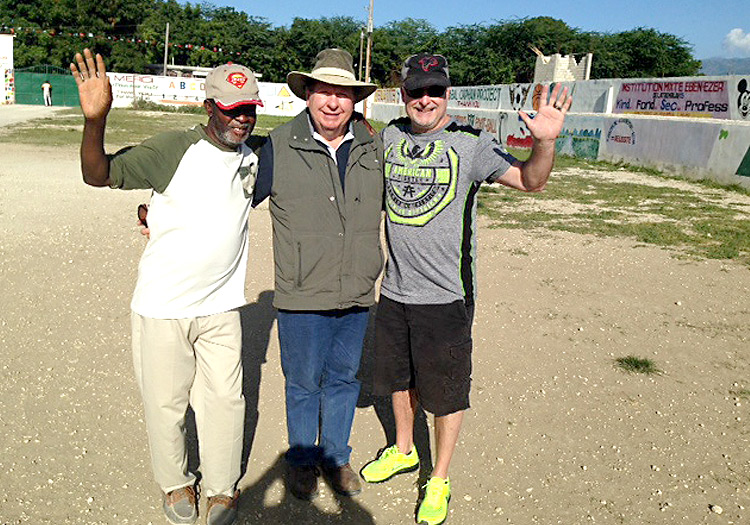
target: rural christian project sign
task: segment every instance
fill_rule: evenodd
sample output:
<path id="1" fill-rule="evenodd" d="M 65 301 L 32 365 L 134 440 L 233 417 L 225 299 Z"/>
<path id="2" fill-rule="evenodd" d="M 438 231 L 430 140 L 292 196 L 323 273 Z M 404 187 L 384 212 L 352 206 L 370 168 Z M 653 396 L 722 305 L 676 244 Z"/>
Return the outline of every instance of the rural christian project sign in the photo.
<path id="1" fill-rule="evenodd" d="M 729 119 L 730 115 L 728 87 L 726 81 L 714 80 L 670 80 L 659 82 L 622 82 L 615 104 L 614 113 L 655 115 L 706 118 Z"/>
<path id="2" fill-rule="evenodd" d="M 460 108 L 483 109 L 490 109 L 495 110 L 499 108 L 500 92 L 500 86 L 474 86 L 472 87 L 452 87 L 448 103 L 449 107 Z"/>

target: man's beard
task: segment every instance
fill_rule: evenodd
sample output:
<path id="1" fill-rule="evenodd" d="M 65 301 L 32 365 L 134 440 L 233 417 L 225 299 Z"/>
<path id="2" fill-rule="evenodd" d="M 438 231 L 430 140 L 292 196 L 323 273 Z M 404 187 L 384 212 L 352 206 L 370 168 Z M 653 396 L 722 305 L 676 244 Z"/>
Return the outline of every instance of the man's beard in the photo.
<path id="1" fill-rule="evenodd" d="M 249 133 L 249 128 L 237 128 L 227 127 L 219 136 L 222 142 L 236 146 L 239 146 L 247 140 Z M 244 129 L 245 131 L 243 138 L 239 139 L 237 137 L 233 132 L 233 129 Z"/>

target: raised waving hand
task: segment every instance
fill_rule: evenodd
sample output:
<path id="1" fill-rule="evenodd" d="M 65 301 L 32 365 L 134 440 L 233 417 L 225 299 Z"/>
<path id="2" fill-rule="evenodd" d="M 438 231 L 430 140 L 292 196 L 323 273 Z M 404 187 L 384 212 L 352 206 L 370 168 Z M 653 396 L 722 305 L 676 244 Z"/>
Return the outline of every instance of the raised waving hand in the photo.
<path id="1" fill-rule="evenodd" d="M 103 58 L 97 53 L 94 57 L 89 49 L 84 49 L 83 54 L 76 52 L 75 63 L 70 63 L 70 69 L 75 79 L 78 88 L 81 108 L 86 119 L 95 120 L 106 118 L 112 103 L 112 93 Z"/>

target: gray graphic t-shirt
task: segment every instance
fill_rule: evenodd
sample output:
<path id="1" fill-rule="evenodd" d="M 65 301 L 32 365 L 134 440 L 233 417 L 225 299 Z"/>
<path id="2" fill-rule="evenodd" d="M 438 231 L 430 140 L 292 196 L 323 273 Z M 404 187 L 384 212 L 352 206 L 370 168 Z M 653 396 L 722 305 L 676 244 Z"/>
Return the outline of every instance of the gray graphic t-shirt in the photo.
<path id="1" fill-rule="evenodd" d="M 408 304 L 443 304 L 462 299 L 472 304 L 475 296 L 475 243 L 476 195 L 482 181 L 492 182 L 506 172 L 515 159 L 489 134 L 452 120 L 442 129 L 427 134 L 411 134 L 408 119 L 400 119 L 391 123 L 382 133 L 385 150 L 385 183 L 386 231 L 389 255 L 381 293 L 391 299 Z"/>

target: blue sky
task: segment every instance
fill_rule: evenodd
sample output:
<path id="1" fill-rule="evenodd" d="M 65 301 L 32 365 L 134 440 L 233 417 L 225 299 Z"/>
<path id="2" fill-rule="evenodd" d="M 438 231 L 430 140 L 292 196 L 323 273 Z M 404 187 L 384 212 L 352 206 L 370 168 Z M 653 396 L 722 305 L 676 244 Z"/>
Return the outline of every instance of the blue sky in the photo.
<path id="1" fill-rule="evenodd" d="M 562 20 L 572 27 L 583 31 L 618 32 L 643 27 L 648 27 L 680 37 L 694 46 L 694 56 L 699 59 L 714 57 L 750 57 L 750 2 L 746 0 L 720 0 L 716 1 L 696 0 L 631 0 L 627 1 L 599 0 L 569 0 L 565 2 L 550 2 L 466 0 L 431 0 L 427 2 L 406 2 L 402 0 L 374 0 L 374 23 L 376 27 L 392 21 L 406 18 L 425 19 L 441 31 L 450 26 L 541 16 L 548 16 Z M 275 26 L 289 26 L 294 17 L 313 18 L 336 16 L 349 16 L 366 22 L 369 0 L 340 1 L 324 0 L 274 0 L 259 2 L 235 0 L 208 0 L 216 6 L 230 6 L 254 16 L 264 17 Z"/>

